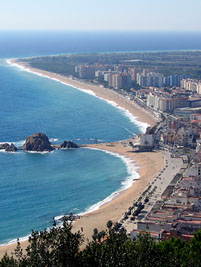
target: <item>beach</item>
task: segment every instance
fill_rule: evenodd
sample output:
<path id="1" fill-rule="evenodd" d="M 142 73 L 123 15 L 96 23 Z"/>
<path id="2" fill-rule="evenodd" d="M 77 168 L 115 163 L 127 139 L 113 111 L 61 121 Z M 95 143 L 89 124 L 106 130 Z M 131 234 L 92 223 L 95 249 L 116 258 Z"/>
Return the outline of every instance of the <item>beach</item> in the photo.
<path id="1" fill-rule="evenodd" d="M 73 224 L 73 231 L 77 231 L 83 228 L 83 233 L 86 239 L 90 239 L 94 228 L 101 230 L 105 229 L 108 220 L 112 220 L 113 222 L 117 222 L 132 204 L 146 188 L 147 186 L 164 166 L 164 161 L 162 152 L 153 152 L 133 153 L 131 147 L 127 146 L 127 141 L 122 141 L 109 144 L 97 144 L 89 145 L 89 147 L 103 150 L 118 154 L 131 160 L 131 165 L 136 168 L 136 163 L 140 168 L 140 178 L 133 182 L 132 186 L 129 189 L 122 191 L 111 201 L 102 206 L 97 210 L 84 215 Z M 58 80 L 63 83 L 68 84 L 81 90 L 87 90 L 86 92 L 93 94 L 108 101 L 112 101 L 112 104 L 116 103 L 116 105 L 129 112 L 139 120 L 137 121 L 144 123 L 144 128 L 149 125 L 152 126 L 158 121 L 152 115 L 140 107 L 132 101 L 113 91 L 102 87 L 86 83 L 49 72 L 31 68 L 23 64 L 21 68 L 29 68 L 29 71 L 33 72 L 39 75 L 47 76 L 49 78 Z M 6 251 L 9 253 L 15 249 L 16 243 L 0 247 L 0 258 Z M 20 243 L 24 249 L 27 245 L 28 241 L 24 241 Z"/>
<path id="2" fill-rule="evenodd" d="M 130 100 L 131 99 L 126 98 L 113 90 L 89 83 L 84 82 L 74 78 L 69 77 L 65 77 L 61 75 L 54 73 L 30 67 L 26 63 L 22 62 L 17 62 L 17 64 L 15 60 L 7 60 L 8 63 L 16 66 L 41 76 L 44 76 L 54 80 L 57 80 L 63 83 L 71 86 L 78 89 L 103 99 L 110 103 L 127 111 L 133 115 L 138 121 L 144 123 L 144 131 L 146 126 L 153 126 L 157 123 L 157 119 L 144 109 L 140 107 L 135 102 Z"/>
<path id="3" fill-rule="evenodd" d="M 133 167 L 136 167 L 136 162 L 140 169 L 139 173 L 140 175 L 140 179 L 134 181 L 131 187 L 119 193 L 119 195 L 111 201 L 105 204 L 96 211 L 85 215 L 75 222 L 73 226 L 73 231 L 77 231 L 83 228 L 84 237 L 90 240 L 93 233 L 93 229 L 96 228 L 101 231 L 101 230 L 106 229 L 106 224 L 110 219 L 114 223 L 121 219 L 122 216 L 146 188 L 147 186 L 154 178 L 164 166 L 164 160 L 162 152 L 151 152 L 135 153 L 123 142 L 116 142 L 111 145 L 105 144 L 99 144 L 89 145 L 89 147 L 96 148 L 116 153 L 125 157 L 133 161 Z"/>

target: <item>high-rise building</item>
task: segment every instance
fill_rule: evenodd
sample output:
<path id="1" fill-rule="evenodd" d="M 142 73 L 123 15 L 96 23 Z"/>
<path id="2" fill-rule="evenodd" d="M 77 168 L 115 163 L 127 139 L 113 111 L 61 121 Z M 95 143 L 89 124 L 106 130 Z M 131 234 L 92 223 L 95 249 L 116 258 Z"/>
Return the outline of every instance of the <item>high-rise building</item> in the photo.
<path id="1" fill-rule="evenodd" d="M 194 92 L 198 92 L 196 93 L 201 94 L 201 82 L 200 80 L 192 79 L 182 79 L 180 83 L 180 86 L 186 90 Z"/>
<path id="2" fill-rule="evenodd" d="M 140 86 L 144 87 L 148 87 L 152 86 L 157 87 L 162 87 L 163 83 L 163 78 L 164 78 L 162 74 L 158 73 L 156 73 L 150 72 L 145 75 L 138 73 L 137 76 L 137 82 Z"/>
<path id="3" fill-rule="evenodd" d="M 135 68 L 129 68 L 128 73 L 131 77 L 132 82 L 133 81 L 136 81 L 137 79 L 137 75 L 139 71 Z"/>
<path id="4" fill-rule="evenodd" d="M 109 82 L 109 86 L 110 86 L 116 89 L 122 88 L 122 81 L 121 74 L 119 73 L 111 73 L 110 75 Z"/>
<path id="5" fill-rule="evenodd" d="M 94 79 L 95 77 L 95 70 L 96 70 L 95 66 L 85 65 L 79 65 L 81 66 L 76 66 L 75 68 L 75 72 L 77 72 L 79 77 L 79 78 L 84 79 Z"/>
<path id="6" fill-rule="evenodd" d="M 175 86 L 179 87 L 180 85 L 181 80 L 184 79 L 188 78 L 190 76 L 185 74 L 181 75 L 175 74 L 174 75 L 170 75 L 168 78 L 169 78 L 169 83 L 165 85 L 171 86 L 171 87 Z"/>
<path id="7" fill-rule="evenodd" d="M 108 85 L 116 89 L 124 88 L 125 87 L 129 85 L 130 85 L 131 80 L 130 75 L 129 75 L 126 73 L 111 73 L 109 77 L 109 81 Z"/>
<path id="8" fill-rule="evenodd" d="M 172 112 L 174 109 L 184 107 L 188 107 L 189 105 L 188 97 L 164 97 L 163 95 L 155 94 L 150 93 L 147 97 L 147 105 L 152 107 L 158 110 L 166 112 Z"/>

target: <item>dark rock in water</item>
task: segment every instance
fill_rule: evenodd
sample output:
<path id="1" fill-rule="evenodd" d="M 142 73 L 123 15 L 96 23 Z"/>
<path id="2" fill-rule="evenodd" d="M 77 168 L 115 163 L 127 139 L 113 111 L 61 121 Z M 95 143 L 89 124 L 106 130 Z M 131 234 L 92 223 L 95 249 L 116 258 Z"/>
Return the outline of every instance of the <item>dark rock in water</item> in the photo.
<path id="1" fill-rule="evenodd" d="M 0 150 L 5 150 L 7 152 L 16 152 L 18 150 L 17 147 L 15 147 L 13 143 L 9 144 L 7 143 L 3 143 L 5 144 L 0 144 Z"/>
<path id="2" fill-rule="evenodd" d="M 0 150 L 2 150 L 6 149 L 7 145 L 8 146 L 10 145 L 7 143 L 3 143 L 5 144 L 0 144 Z"/>
<path id="3" fill-rule="evenodd" d="M 71 141 L 64 141 L 60 146 L 60 148 L 79 148 L 79 146 L 75 143 Z"/>
<path id="4" fill-rule="evenodd" d="M 11 145 L 10 145 L 4 150 L 7 152 L 16 152 L 17 150 L 17 146 L 16 148 L 12 142 Z"/>
<path id="5" fill-rule="evenodd" d="M 26 138 L 25 144 L 23 146 L 23 150 L 30 151 L 35 151 L 39 152 L 48 151 L 52 151 L 54 149 L 51 145 L 47 136 L 43 133 L 36 133 Z"/>

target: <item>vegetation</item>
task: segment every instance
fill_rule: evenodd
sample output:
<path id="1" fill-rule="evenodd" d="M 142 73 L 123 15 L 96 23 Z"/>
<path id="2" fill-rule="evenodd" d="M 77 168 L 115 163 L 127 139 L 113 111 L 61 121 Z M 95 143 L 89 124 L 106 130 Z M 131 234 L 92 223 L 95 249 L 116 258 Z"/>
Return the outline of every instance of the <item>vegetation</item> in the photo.
<path id="1" fill-rule="evenodd" d="M 121 64 L 136 67 L 141 69 L 146 68 L 151 69 L 155 72 L 159 72 L 167 76 L 173 74 L 187 74 L 194 78 L 201 79 L 201 51 L 172 51 L 170 52 L 154 52 L 132 53 L 99 53 L 63 55 L 58 56 L 34 57 L 36 58 L 23 59 L 23 61 L 28 62 L 33 67 L 45 70 L 50 71 L 64 75 L 71 75 L 76 77 L 75 68 L 76 65 L 85 64 L 92 65 L 97 64 Z M 137 89 L 138 88 L 136 84 L 133 84 L 133 87 Z"/>
<path id="2" fill-rule="evenodd" d="M 50 267 L 78 266 L 89 267 L 93 266 L 102 267 L 131 266 L 135 267 L 162 266 L 166 267 L 192 266 L 196 267 L 201 266 L 201 230 L 197 232 L 191 242 L 187 243 L 178 239 L 173 239 L 163 242 L 156 242 L 149 234 L 145 233 L 140 234 L 136 239 L 132 240 L 128 237 L 125 230 L 117 222 L 114 226 L 110 220 L 107 224 L 107 230 L 99 232 L 96 228 L 91 241 L 87 243 L 85 250 L 80 250 L 80 246 L 83 241 L 83 236 L 81 232 L 71 233 L 72 226 L 65 221 L 62 228 L 54 226 L 50 231 L 45 230 L 40 232 L 33 232 L 29 240 L 29 245 L 23 255 L 19 241 L 17 247 L 13 256 L 5 255 L 0 262 L 0 267 L 40 267 L 45 266 Z"/>

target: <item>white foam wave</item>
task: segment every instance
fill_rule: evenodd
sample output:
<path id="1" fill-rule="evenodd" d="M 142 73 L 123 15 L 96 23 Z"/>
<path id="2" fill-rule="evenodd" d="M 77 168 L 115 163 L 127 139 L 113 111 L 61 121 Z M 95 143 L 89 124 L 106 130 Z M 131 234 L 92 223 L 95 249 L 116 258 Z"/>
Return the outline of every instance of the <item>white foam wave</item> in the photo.
<path id="1" fill-rule="evenodd" d="M 62 219 L 65 215 L 64 213 L 63 215 L 55 216 L 54 219 L 56 221 L 58 221 Z"/>
<path id="2" fill-rule="evenodd" d="M 0 144 L 3 144 L 8 143 L 10 146 L 12 143 L 17 147 L 22 147 L 25 142 L 25 140 L 18 140 L 20 141 L 9 142 L 11 141 L 6 142 L 8 141 L 2 142 L 0 142 Z"/>
<path id="3" fill-rule="evenodd" d="M 22 147 L 26 140 L 20 140 L 18 141 L 12 143 L 17 147 Z"/>
<path id="4" fill-rule="evenodd" d="M 106 99 L 96 95 L 92 90 L 80 88 L 80 87 L 72 85 L 66 82 L 61 81 L 60 79 L 54 78 L 44 74 L 42 74 L 36 71 L 30 70 L 29 67 L 26 67 L 21 65 L 17 63 L 12 61 L 13 60 L 8 59 L 7 62 L 9 64 L 21 69 L 21 70 L 29 72 L 37 75 L 43 77 L 48 78 L 52 80 L 56 81 L 65 85 L 71 86 L 72 87 L 85 93 L 89 94 L 102 100 L 113 106 L 121 111 L 124 115 L 124 116 L 128 117 L 131 122 L 135 125 L 137 125 L 140 130 L 144 133 L 145 132 L 147 127 L 150 126 L 148 123 L 146 123 L 139 121 L 139 119 L 126 109 L 118 105 L 116 102 L 109 100 Z"/>
<path id="5" fill-rule="evenodd" d="M 1 247 L 9 245 L 14 244 L 17 242 L 17 238 L 12 240 L 11 240 L 6 243 L 2 244 L 0 244 L 0 248 Z M 27 236 L 19 238 L 20 243 L 21 242 L 26 241 L 29 239 L 30 235 L 27 235 Z"/>
<path id="6" fill-rule="evenodd" d="M 38 75 L 38 76 L 48 78 L 52 80 L 56 81 L 65 85 L 67 85 L 84 92 L 91 95 L 96 96 L 96 95 L 93 91 L 77 87 L 70 84 L 66 82 L 62 81 L 59 79 L 52 77 L 49 76 L 38 72 L 36 71 L 31 70 L 29 67 L 21 66 L 23 65 L 16 63 L 18 62 L 13 62 L 12 60 L 8 59 L 7 58 L 6 62 L 11 65 L 18 68 L 22 71 L 24 71 Z M 59 74 L 54 73 L 57 75 Z"/>
<path id="7" fill-rule="evenodd" d="M 102 206 L 109 202 L 113 199 L 118 196 L 119 193 L 120 192 L 116 191 L 114 192 L 109 196 L 103 200 L 93 205 L 88 208 L 83 212 L 78 215 L 82 216 L 86 214 L 97 210 Z"/>
<path id="8" fill-rule="evenodd" d="M 115 198 L 119 196 L 121 192 L 131 187 L 134 181 L 139 179 L 140 175 L 139 174 L 139 167 L 136 163 L 135 160 L 133 160 L 125 156 L 116 153 L 101 149 L 95 148 L 81 148 L 84 149 L 88 149 L 102 151 L 106 153 L 119 158 L 124 162 L 127 167 L 127 169 L 128 175 L 124 181 L 122 181 L 120 189 L 114 192 L 109 196 L 95 204 L 86 209 L 84 212 L 77 214 L 80 216 L 97 210 L 102 206 L 111 201 Z M 17 239 L 14 239 L 4 244 L 0 244 L 0 247 L 15 243 L 16 243 Z M 54 217 L 55 221 L 59 221 L 66 215 L 62 214 L 64 215 L 59 215 Z M 30 236 L 30 235 L 18 239 L 20 242 L 25 241 L 27 241 Z M 29 153 L 36 153 L 45 154 L 50 152 L 38 152 L 26 151 Z M 62 222 L 57 226 L 62 226 Z M 49 227 L 47 230 L 50 229 Z"/>
<path id="9" fill-rule="evenodd" d="M 6 152 L 5 149 L 1 149 L 0 152 L 1 153 L 8 153 L 10 152 Z"/>
<path id="10" fill-rule="evenodd" d="M 91 206 L 81 213 L 79 213 L 80 216 L 85 214 L 91 212 L 98 210 L 99 208 L 112 200 L 117 197 L 118 197 L 121 192 L 131 187 L 134 181 L 139 179 L 140 175 L 139 174 L 139 167 L 135 161 L 125 156 L 121 155 L 117 153 L 111 152 L 106 150 L 95 148 L 85 148 L 83 149 L 88 149 L 102 151 L 113 156 L 120 158 L 125 164 L 127 168 L 128 176 L 124 179 L 126 180 L 122 181 L 120 189 L 114 192 L 109 196 L 97 203 Z"/>
<path id="11" fill-rule="evenodd" d="M 26 140 L 19 140 L 21 141 L 13 142 L 5 142 L 7 141 L 3 142 L 0 142 L 0 146 L 2 144 L 8 143 L 9 145 L 14 144 L 17 148 L 21 148 L 23 145 L 25 141 Z M 0 153 L 8 153 L 12 154 L 10 153 L 14 154 L 18 153 L 19 155 L 20 151 L 14 152 L 16 151 L 5 151 L 5 149 L 1 149 L 3 150 L 0 150 Z"/>
<path id="12" fill-rule="evenodd" d="M 92 90 L 80 88 L 67 83 L 63 83 L 74 88 L 78 90 L 93 96 L 98 97 Z"/>
<path id="13" fill-rule="evenodd" d="M 25 151 L 26 153 L 35 154 L 42 154 L 43 155 L 48 154 L 54 152 L 52 151 L 42 151 L 44 152 L 36 151 Z"/>
<path id="14" fill-rule="evenodd" d="M 149 125 L 150 124 L 139 121 L 139 119 L 131 113 L 131 112 L 124 108 L 120 106 L 115 102 L 110 100 L 102 99 L 104 98 L 98 97 L 100 98 L 107 102 L 108 103 L 116 108 L 118 108 L 125 116 L 129 118 L 129 119 L 133 124 L 138 126 L 140 130 L 144 133 L 146 130 L 146 129 Z"/>
<path id="15" fill-rule="evenodd" d="M 56 138 L 50 138 L 49 141 L 51 142 L 55 142 L 59 140 Z"/>

